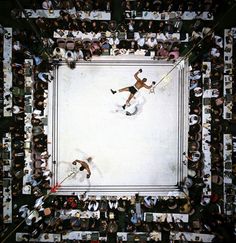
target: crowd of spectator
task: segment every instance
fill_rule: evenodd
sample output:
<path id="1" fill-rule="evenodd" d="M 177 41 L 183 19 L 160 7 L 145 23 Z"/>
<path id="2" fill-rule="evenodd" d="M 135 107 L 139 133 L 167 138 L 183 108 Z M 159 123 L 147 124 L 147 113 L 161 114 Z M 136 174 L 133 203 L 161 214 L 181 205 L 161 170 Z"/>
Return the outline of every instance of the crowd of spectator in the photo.
<path id="1" fill-rule="evenodd" d="M 75 68 L 76 61 L 80 60 L 91 61 L 94 55 L 103 55 L 105 50 L 113 49 L 115 56 L 131 49 L 131 54 L 138 50 L 145 50 L 145 54 L 150 56 L 153 51 L 155 60 L 178 60 L 182 43 L 178 40 L 168 40 L 166 33 L 171 34 L 178 30 L 171 23 L 148 21 L 127 20 L 122 23 L 98 21 L 77 20 L 65 11 L 61 11 L 60 18 L 52 20 L 40 17 L 35 22 L 42 38 L 38 39 L 34 32 L 14 29 L 12 39 L 13 47 L 12 62 L 13 85 L 10 90 L 13 98 L 12 115 L 7 124 L 1 127 L 1 136 L 6 132 L 11 132 L 12 144 L 12 168 L 10 174 L 2 174 L 5 178 L 12 177 L 12 199 L 15 203 L 13 213 L 13 221 L 16 225 L 24 221 L 20 228 L 21 232 L 27 232 L 21 236 L 21 241 L 27 241 L 31 238 L 37 239 L 41 233 L 46 233 L 45 240 L 48 233 L 58 233 L 64 235 L 69 231 L 99 231 L 100 236 L 105 237 L 111 242 L 115 242 L 117 232 L 143 232 L 148 235 L 154 232 L 161 232 L 163 242 L 169 242 L 171 231 L 206 233 L 214 235 L 214 242 L 229 242 L 235 239 L 233 220 L 222 212 L 223 204 L 223 133 L 232 133 L 231 123 L 222 117 L 222 108 L 224 100 L 223 89 L 224 62 L 223 57 L 224 46 L 222 33 L 216 34 L 210 25 L 197 20 L 193 26 L 189 45 L 194 48 L 194 60 L 190 60 L 190 70 L 189 78 L 190 96 L 189 105 L 190 109 L 189 124 L 189 151 L 185 154 L 183 163 L 188 165 L 188 176 L 183 184 L 184 191 L 189 193 L 186 198 L 170 197 L 141 197 L 137 194 L 132 197 L 109 197 L 95 198 L 89 197 L 85 194 L 66 196 L 51 195 L 47 190 L 54 192 L 50 182 L 53 175 L 47 168 L 47 162 L 50 156 L 47 151 L 48 139 L 44 129 L 45 123 L 44 114 L 47 103 L 47 93 L 48 83 L 54 81 L 51 72 L 53 59 L 57 61 L 65 60 L 71 68 Z M 192 10 L 200 12 L 205 11 L 215 12 L 220 1 L 173 1 L 122 1 L 123 10 L 152 11 L 177 11 Z M 204 141 L 210 144 L 212 186 L 209 190 L 211 194 L 210 200 L 204 200 L 203 191 L 206 187 L 205 181 L 209 175 L 204 173 L 204 156 L 202 148 L 202 105 L 204 90 L 211 88 L 210 100 L 211 108 L 211 128 L 209 132 L 211 136 L 211 141 Z M 58 9 L 69 9 L 74 6 L 81 11 L 101 10 L 110 11 L 111 1 L 69 1 L 50 1 L 44 0 L 41 7 L 36 0 L 32 2 L 31 8 Z M 188 214 L 190 218 L 188 223 L 172 218 L 171 222 L 167 222 L 167 218 L 160 222 L 144 219 L 144 212 L 153 213 L 173 214 L 177 213 Z M 29 133 L 25 130 L 25 107 L 27 102 L 26 97 L 29 93 L 33 96 L 32 115 L 29 122 L 33 125 Z M 31 134 L 31 144 L 30 151 L 33 164 L 33 171 L 29 172 L 26 168 L 25 153 L 25 141 L 27 134 Z M 25 184 L 32 188 L 32 193 L 26 203 L 18 202 L 22 194 L 22 188 Z M 61 29 L 69 30 L 68 38 L 50 41 L 53 37 L 53 32 Z M 73 33 L 79 30 L 82 34 L 90 32 L 97 36 L 88 40 L 83 38 L 73 39 Z M 211 62 L 210 82 L 202 79 L 207 70 L 207 66 L 202 62 Z M 4 93 L 4 87 L 0 86 L 0 102 L 8 98 Z M 27 77 L 33 77 L 33 85 L 26 89 Z M 0 52 L 3 57 L 3 32 L 0 39 L 1 45 Z M 91 217 L 82 217 L 83 212 L 90 212 Z M 0 80 L 3 80 L 3 66 L 0 68 Z M 23 186 L 23 177 L 29 173 L 27 181 Z M 77 214 L 70 216 L 70 210 L 77 210 Z M 120 37 L 123 32 L 127 35 L 127 39 Z M 150 242 L 156 242 L 157 238 L 151 237 Z M 28 58 L 33 60 L 33 65 L 27 62 Z M 42 48 L 42 43 L 47 43 L 47 48 Z M 0 110 L 1 118 L 4 110 Z M 99 217 L 94 213 L 99 211 Z M 3 144 L 0 151 L 4 151 Z M 182 242 L 187 242 L 183 237 Z M 45 59 L 45 51 L 48 55 Z M 116 35 L 110 33 L 120 33 Z"/>
<path id="2" fill-rule="evenodd" d="M 180 11 L 195 11 L 199 13 L 200 14 L 204 11 L 214 12 L 219 6 L 220 5 L 220 1 L 214 0 L 190 1 L 177 0 L 177 1 L 172 0 L 164 1 L 159 0 L 153 1 L 149 0 L 144 2 L 140 0 L 136 1 L 124 0 L 122 2 L 122 6 L 124 10 L 148 11 L 152 11 L 161 12 L 165 11 L 169 12 L 174 11 L 176 12 Z"/>
<path id="3" fill-rule="evenodd" d="M 151 1 L 153 0 L 148 0 L 144 2 L 140 0 L 135 1 L 129 0 L 122 0 L 121 3 L 123 10 L 149 11 L 163 12 L 164 11 L 195 11 L 199 12 L 206 11 L 212 12 L 216 11 L 218 7 L 223 3 L 218 0 L 212 0 L 190 1 L 179 0 L 177 1 L 171 0 L 165 1 L 161 0 Z M 111 6 L 112 0 L 99 0 L 95 1 L 89 0 L 51 0 L 37 1 L 35 0 L 30 2 L 30 4 L 25 3 L 23 6 L 24 8 L 41 9 L 68 9 L 75 8 L 79 11 L 94 11 L 92 10 L 111 11 Z"/>
<path id="4" fill-rule="evenodd" d="M 79 59 L 90 60 L 93 55 L 99 56 L 105 53 L 112 53 L 115 55 L 130 53 L 136 53 L 144 51 L 146 56 L 150 56 L 152 52 L 155 59 L 170 60 L 176 61 L 179 56 L 179 52 L 180 38 L 172 38 L 172 34 L 180 32 L 179 27 L 174 27 L 174 22 L 169 21 L 168 24 L 162 21 L 157 24 L 153 21 L 140 21 L 128 20 L 118 24 L 114 20 L 108 21 L 94 21 L 73 19 L 69 13 L 61 12 L 61 18 L 54 20 L 39 17 L 35 22 L 42 36 L 46 38 L 51 37 L 53 33 L 53 31 L 62 36 L 65 34 L 62 30 L 67 30 L 67 37 L 58 38 L 56 42 L 53 46 L 61 48 L 60 56 L 66 57 L 73 61 L 75 61 Z M 56 50 L 52 53 L 56 54 Z M 69 52 L 65 53 L 68 49 Z"/>
<path id="5" fill-rule="evenodd" d="M 0 85 L 1 83 L 0 88 L 0 105 L 1 103 L 0 110 L 1 117 L 3 114 L 3 108 L 2 110 L 3 104 L 3 61 L 2 63 L 3 57 L 3 30 L 0 31 L 1 35 L 0 33 L 0 57 L 1 61 L 0 66 Z M 2 28 L 3 27 L 0 27 L 1 30 Z"/>
<path id="6" fill-rule="evenodd" d="M 95 10 L 104 11 L 110 11 L 111 9 L 111 0 L 99 0 L 95 1 L 89 0 L 47 0 L 40 1 L 34 0 L 29 3 L 25 2 L 23 6 L 26 10 L 27 8 L 34 9 L 42 9 L 49 10 L 58 9 L 62 9 L 66 10 L 74 8 L 78 11 L 91 11 Z"/>

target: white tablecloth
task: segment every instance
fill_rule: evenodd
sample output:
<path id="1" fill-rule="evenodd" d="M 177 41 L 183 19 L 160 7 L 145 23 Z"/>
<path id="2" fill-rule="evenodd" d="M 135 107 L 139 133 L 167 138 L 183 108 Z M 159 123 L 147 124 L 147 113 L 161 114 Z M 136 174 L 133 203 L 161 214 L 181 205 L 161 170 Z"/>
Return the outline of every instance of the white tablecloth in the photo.
<path id="1" fill-rule="evenodd" d="M 24 140 L 25 164 L 24 171 L 28 171 L 29 172 L 25 174 L 23 178 L 23 181 L 22 194 L 31 194 L 31 186 L 25 184 L 31 180 L 31 175 L 33 172 L 32 152 L 32 151 L 29 145 L 32 141 L 32 136 L 33 138 L 32 131 L 32 127 L 33 127 L 31 123 L 32 113 L 30 112 L 25 111 L 24 124 L 24 130 L 26 135 Z M 26 94 L 25 95 L 24 100 L 25 98 L 25 106 L 33 106 L 33 89 L 31 89 L 31 92 Z M 25 89 L 34 87 L 33 86 L 33 81 L 32 77 L 28 77 L 27 83 L 26 81 L 25 84 Z M 25 63 L 29 63 L 33 66 L 33 60 L 31 59 L 27 59 L 26 58 Z"/>
<path id="2" fill-rule="evenodd" d="M 205 99 L 210 99 L 207 95 L 205 96 L 203 95 L 203 99 L 202 100 L 203 104 L 202 109 L 202 143 L 203 163 L 204 161 L 203 170 L 203 175 L 207 175 L 205 179 L 204 177 L 204 182 L 207 186 L 203 188 L 203 194 L 202 203 L 207 197 L 208 199 L 211 195 L 211 155 L 210 146 L 209 142 L 211 142 L 211 133 L 210 135 L 211 127 L 211 104 L 206 104 Z M 206 74 L 203 74 L 202 76 L 203 88 L 204 86 L 204 80 L 205 78 L 209 78 L 209 87 L 210 85 L 210 79 L 211 63 L 209 62 L 203 62 L 203 65 L 207 65 L 207 69 Z M 206 91 L 208 90 L 203 90 L 203 94 Z M 206 94 L 208 93 L 210 92 L 206 92 Z"/>
<path id="3" fill-rule="evenodd" d="M 82 33 L 82 32 L 78 30 L 79 31 L 73 31 L 71 32 L 73 36 L 74 37 L 69 37 L 67 36 L 69 32 L 68 30 L 62 30 L 58 29 L 57 31 L 54 31 L 53 36 L 55 38 L 70 38 L 83 39 L 81 40 L 86 39 L 91 39 L 89 40 L 96 39 L 100 39 L 101 37 L 101 33 L 96 33 L 98 34 L 90 32 L 86 33 Z"/>
<path id="4" fill-rule="evenodd" d="M 12 178 L 3 178 L 3 219 L 4 223 L 12 223 Z M 2 139 L 2 143 L 5 149 L 9 154 L 9 157 L 5 159 L 4 157 L 3 160 L 3 171 L 9 176 L 7 177 L 11 177 L 10 171 L 12 166 L 12 162 L 11 143 L 11 135 L 10 133 L 6 133 Z M 11 199 L 9 203 L 7 200 L 8 198 Z M 10 191 L 6 191 L 7 188 Z"/>
<path id="5" fill-rule="evenodd" d="M 36 239 L 31 238 L 29 241 L 32 242 L 60 242 L 61 240 L 61 234 L 54 234 L 48 233 L 50 234 L 40 234 L 40 236 Z M 28 235 L 28 233 L 16 233 L 16 242 L 21 242 L 22 240 L 22 236 L 24 235 Z"/>
<path id="6" fill-rule="evenodd" d="M 130 10 L 132 11 L 125 11 L 125 17 L 126 19 L 149 20 L 160 20 L 165 21 L 175 17 L 184 20 L 202 19 L 207 20 L 213 20 L 213 16 L 208 15 L 209 12 L 204 12 L 198 16 L 197 16 L 196 12 L 192 12 L 186 11 L 182 13 L 183 12 L 162 12 L 164 13 L 145 11 L 141 12 L 141 14 L 138 13 L 134 10 Z"/>
<path id="7" fill-rule="evenodd" d="M 74 37 L 68 36 L 69 31 L 67 30 L 57 29 L 59 30 L 54 31 L 53 36 L 55 38 L 64 39 L 68 38 L 81 39 L 81 40 L 88 39 L 92 41 L 93 40 L 98 40 L 102 37 L 102 33 L 93 33 L 91 32 L 87 33 L 83 33 L 80 31 L 72 31 L 71 33 L 73 36 Z M 157 41 L 163 41 L 167 40 L 180 41 L 180 33 L 176 33 L 170 34 L 169 33 L 158 35 L 155 33 L 146 33 L 145 38 L 153 37 L 157 39 Z M 105 34 L 107 34 L 107 36 L 111 36 L 112 37 L 107 37 L 108 41 L 111 38 L 113 38 L 112 35 L 116 35 L 116 33 L 112 33 L 107 31 Z M 138 40 L 140 37 L 140 36 L 139 32 L 135 32 L 134 35 L 134 40 Z M 187 42 L 189 37 L 188 33 L 186 34 L 186 38 L 185 40 L 181 40 L 181 42 Z M 119 36 L 117 33 L 117 37 L 119 40 Z M 125 39 L 127 39 L 127 35 L 126 34 Z"/>
<path id="8" fill-rule="evenodd" d="M 9 90 L 12 86 L 12 69 L 11 65 L 12 57 L 12 28 L 3 28 L 7 31 L 4 35 L 3 48 L 3 56 L 4 60 L 3 60 L 4 86 L 4 97 L 7 95 L 11 96 L 8 99 L 4 98 L 4 116 L 7 117 L 12 116 L 12 111 L 7 111 L 7 108 L 12 108 L 12 94 L 10 90 Z"/>
<path id="9" fill-rule="evenodd" d="M 170 239 L 173 240 L 180 240 L 182 239 L 184 243 L 186 239 L 189 243 L 191 241 L 198 242 L 212 242 L 212 240 L 214 237 L 214 235 L 210 234 L 191 233 L 189 232 L 177 232 L 171 231 L 170 234 Z"/>
<path id="10" fill-rule="evenodd" d="M 9 158 L 5 159 L 3 159 L 4 165 L 4 171 L 10 171 L 10 170 L 12 166 L 12 156 L 11 145 L 12 147 L 11 140 L 11 133 L 6 133 L 2 139 L 2 143 L 6 151 L 9 152 Z"/>
<path id="11" fill-rule="evenodd" d="M 227 197 L 226 189 L 229 185 L 229 188 L 232 184 L 232 178 L 228 176 L 228 174 L 231 175 L 232 173 L 232 167 L 229 167 L 226 167 L 226 163 L 231 164 L 231 166 L 232 166 L 232 152 L 233 144 L 232 135 L 230 134 L 224 134 L 223 137 L 223 145 L 224 145 L 223 149 L 224 167 L 224 206 L 224 210 L 227 215 L 231 215 L 233 214 L 233 210 L 232 203 L 230 202 L 228 202 Z"/>
<path id="12" fill-rule="evenodd" d="M 125 242 L 128 240 L 128 235 L 136 235 L 134 236 L 143 235 L 147 235 L 147 233 L 145 232 L 117 232 L 117 239 L 121 240 Z M 150 236 L 147 236 L 147 240 L 154 239 L 159 239 L 160 242 L 161 238 L 161 232 L 152 232 L 148 235 Z"/>
<path id="13" fill-rule="evenodd" d="M 89 12 L 81 11 L 76 11 L 75 7 L 71 9 L 64 12 L 68 12 L 70 15 L 74 15 L 75 18 L 81 19 L 100 20 L 110 20 L 111 18 L 111 14 L 110 12 L 100 11 L 93 11 Z M 36 18 L 40 17 L 51 18 L 56 18 L 60 17 L 60 11 L 62 10 L 54 10 L 51 12 L 47 10 L 41 9 L 34 11 L 31 9 L 27 9 L 25 10 L 28 15 L 29 18 Z M 25 13 L 24 15 L 23 11 L 21 17 L 24 18 L 25 18 Z"/>
<path id="14" fill-rule="evenodd" d="M 60 216 L 61 218 L 76 217 L 77 214 L 81 215 L 80 216 L 80 218 L 98 218 L 99 220 L 100 216 L 100 211 L 93 211 L 95 212 L 87 211 L 83 211 L 72 209 L 74 210 L 59 210 L 60 214 Z"/>
<path id="15" fill-rule="evenodd" d="M 144 213 L 144 222 L 146 219 L 146 215 L 148 214 L 152 214 L 153 216 L 153 221 L 156 222 L 164 222 L 166 219 L 167 217 L 167 222 L 172 222 L 172 217 L 174 218 L 175 222 L 177 222 L 181 220 L 182 221 L 187 223 L 189 220 L 189 215 L 187 214 L 170 213 L 169 213 Z"/>
<path id="16" fill-rule="evenodd" d="M 71 231 L 73 232 L 69 232 L 63 235 L 62 234 L 62 239 L 65 240 L 67 239 L 72 240 L 82 240 L 86 239 L 87 240 L 91 240 L 91 236 L 93 233 L 97 233 L 99 238 L 99 232 L 93 231 Z"/>
<path id="17" fill-rule="evenodd" d="M 228 73 L 224 75 L 224 84 L 223 91 L 225 99 L 224 101 L 223 108 L 223 118 L 226 119 L 232 119 L 232 109 L 233 103 L 231 98 L 232 96 L 233 91 L 232 90 L 232 76 L 233 62 L 232 58 L 233 54 L 233 33 L 231 29 L 225 29 L 224 32 L 224 73 Z"/>
<path id="18" fill-rule="evenodd" d="M 3 222 L 6 223 L 12 223 L 12 188 L 11 190 L 12 184 L 12 179 L 8 178 L 4 178 L 3 180 L 4 184 L 8 184 L 8 187 L 3 187 Z M 8 193 L 7 191 L 6 193 L 6 189 L 9 189 Z M 10 200 L 8 203 L 7 199 L 11 199 Z"/>

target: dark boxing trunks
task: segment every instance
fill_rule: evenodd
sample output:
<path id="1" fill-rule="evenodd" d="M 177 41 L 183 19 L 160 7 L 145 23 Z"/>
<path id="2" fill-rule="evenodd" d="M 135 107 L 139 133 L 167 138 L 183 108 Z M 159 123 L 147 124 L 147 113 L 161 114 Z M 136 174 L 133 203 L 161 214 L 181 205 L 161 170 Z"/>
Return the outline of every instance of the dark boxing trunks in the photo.
<path id="1" fill-rule="evenodd" d="M 132 94 L 134 94 L 138 91 L 134 86 L 130 86 L 129 88 L 129 92 Z"/>

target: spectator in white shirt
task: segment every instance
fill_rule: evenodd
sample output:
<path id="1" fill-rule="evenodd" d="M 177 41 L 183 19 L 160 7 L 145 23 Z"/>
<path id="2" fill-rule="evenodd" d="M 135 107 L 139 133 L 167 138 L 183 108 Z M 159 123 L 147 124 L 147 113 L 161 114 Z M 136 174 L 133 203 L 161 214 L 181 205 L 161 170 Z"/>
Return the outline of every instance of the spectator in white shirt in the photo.
<path id="1" fill-rule="evenodd" d="M 157 197 L 146 196 L 145 198 L 144 196 L 144 205 L 148 208 L 150 208 L 156 205 L 157 201 Z"/>
<path id="2" fill-rule="evenodd" d="M 203 37 L 201 32 L 196 32 L 194 29 L 191 36 L 191 40 L 202 39 Z"/>
<path id="3" fill-rule="evenodd" d="M 134 32 L 134 28 L 135 22 L 136 21 L 130 20 L 128 24 L 128 28 L 130 32 Z"/>
<path id="4" fill-rule="evenodd" d="M 37 210 L 31 210 L 28 216 L 25 221 L 25 223 L 29 226 L 30 226 L 35 223 L 39 222 L 42 218 L 43 217 L 39 216 L 39 214 Z"/>
<path id="5" fill-rule="evenodd" d="M 211 55 L 214 57 L 219 57 L 220 56 L 220 52 L 218 48 L 216 47 L 217 48 L 213 47 L 211 50 Z"/>
<path id="6" fill-rule="evenodd" d="M 157 39 L 153 37 L 149 37 L 145 43 L 147 45 L 148 49 L 154 49 L 157 44 Z"/>
<path id="7" fill-rule="evenodd" d="M 108 42 L 111 46 L 116 45 L 114 46 L 119 45 L 120 42 L 118 38 L 116 37 L 112 37 L 108 38 L 109 42 Z"/>
<path id="8" fill-rule="evenodd" d="M 36 199 L 35 203 L 34 208 L 38 210 L 42 209 L 43 207 L 45 196 L 41 196 L 41 197 Z"/>
<path id="9" fill-rule="evenodd" d="M 53 51 L 53 57 L 61 59 L 65 58 L 65 54 L 66 52 L 64 48 L 56 47 Z"/>
<path id="10" fill-rule="evenodd" d="M 49 10 L 53 8 L 52 2 L 49 0 L 44 0 L 42 4 L 42 8 L 46 10 Z"/>
<path id="11" fill-rule="evenodd" d="M 202 95 L 202 88 L 201 87 L 197 87 L 193 89 L 194 91 L 194 93 L 195 97 L 201 97 Z"/>
<path id="12" fill-rule="evenodd" d="M 201 74 L 200 70 L 194 70 L 196 71 L 191 71 L 190 76 L 190 80 L 199 80 L 201 78 Z"/>
<path id="13" fill-rule="evenodd" d="M 190 114 L 189 117 L 189 125 L 193 125 L 199 122 L 199 117 L 195 114 Z"/>
<path id="14" fill-rule="evenodd" d="M 77 58 L 77 57 L 76 53 L 71 51 L 67 51 L 65 55 L 65 59 L 68 66 L 72 69 L 76 68 L 75 67 L 75 65 Z"/>
<path id="15" fill-rule="evenodd" d="M 26 218 L 29 214 L 30 210 L 28 209 L 28 205 L 22 205 L 19 209 L 19 213 L 22 218 Z"/>
<path id="16" fill-rule="evenodd" d="M 219 97 L 220 93 L 218 89 L 208 89 L 204 91 L 204 98 L 215 98 Z"/>
<path id="17" fill-rule="evenodd" d="M 160 40 L 165 41 L 167 38 L 164 33 L 157 33 L 156 35 L 156 39 Z"/>
<path id="18" fill-rule="evenodd" d="M 48 73 L 42 72 L 41 71 L 38 75 L 38 77 L 41 81 L 46 82 L 51 82 L 53 78 L 54 77 L 50 77 L 52 76 Z"/>
<path id="19" fill-rule="evenodd" d="M 141 36 L 140 37 L 137 41 L 138 47 L 142 48 L 144 46 L 145 42 L 145 38 Z"/>
<path id="20" fill-rule="evenodd" d="M 223 41 L 222 37 L 216 35 L 215 37 L 214 35 L 215 40 L 215 44 L 221 48 L 223 48 Z"/>
<path id="21" fill-rule="evenodd" d="M 97 201 L 93 200 L 92 199 L 89 203 L 88 208 L 89 211 L 97 211 L 98 209 L 99 203 Z"/>
<path id="22" fill-rule="evenodd" d="M 118 201 L 116 200 L 109 200 L 108 204 L 110 209 L 117 209 L 118 205 Z"/>
<path id="23" fill-rule="evenodd" d="M 13 114 L 17 114 L 25 112 L 24 111 L 24 107 L 19 106 L 15 105 L 11 108 L 7 108 L 6 111 L 11 111 Z"/>
<path id="24" fill-rule="evenodd" d="M 76 53 L 77 59 L 84 59 L 84 57 L 83 53 L 81 49 L 77 49 L 79 50 L 76 50 Z"/>
<path id="25" fill-rule="evenodd" d="M 15 41 L 13 44 L 13 50 L 18 51 L 22 49 L 22 47 L 19 41 Z"/>

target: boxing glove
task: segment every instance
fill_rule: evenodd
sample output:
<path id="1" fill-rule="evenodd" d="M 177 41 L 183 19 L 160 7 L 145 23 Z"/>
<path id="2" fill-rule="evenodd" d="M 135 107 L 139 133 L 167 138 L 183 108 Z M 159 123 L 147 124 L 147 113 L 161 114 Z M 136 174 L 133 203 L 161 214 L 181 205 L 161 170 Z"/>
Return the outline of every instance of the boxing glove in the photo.
<path id="1" fill-rule="evenodd" d="M 142 69 L 139 69 L 139 72 L 142 73 Z"/>

